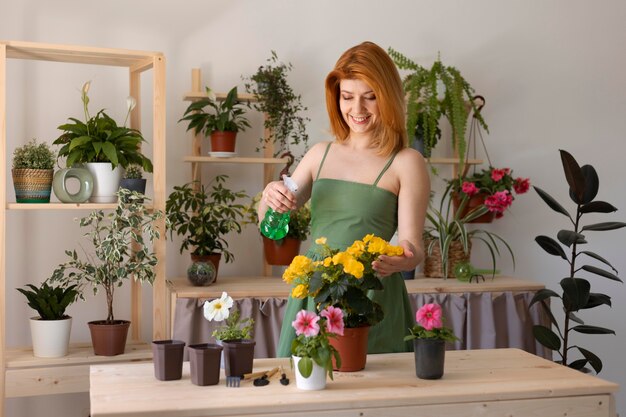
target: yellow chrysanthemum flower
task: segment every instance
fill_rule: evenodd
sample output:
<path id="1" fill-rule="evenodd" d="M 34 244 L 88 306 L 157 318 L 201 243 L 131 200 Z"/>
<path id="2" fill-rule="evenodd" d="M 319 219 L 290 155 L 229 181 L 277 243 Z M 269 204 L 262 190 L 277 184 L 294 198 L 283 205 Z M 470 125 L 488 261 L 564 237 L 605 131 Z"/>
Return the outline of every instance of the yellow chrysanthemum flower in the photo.
<path id="1" fill-rule="evenodd" d="M 299 298 L 301 299 L 306 297 L 308 293 L 308 287 L 302 284 L 299 284 L 293 288 L 291 294 L 293 298 Z"/>
<path id="2" fill-rule="evenodd" d="M 325 245 L 327 242 L 327 238 L 325 237 L 321 237 L 315 240 L 316 245 L 317 244 L 320 245 Z"/>

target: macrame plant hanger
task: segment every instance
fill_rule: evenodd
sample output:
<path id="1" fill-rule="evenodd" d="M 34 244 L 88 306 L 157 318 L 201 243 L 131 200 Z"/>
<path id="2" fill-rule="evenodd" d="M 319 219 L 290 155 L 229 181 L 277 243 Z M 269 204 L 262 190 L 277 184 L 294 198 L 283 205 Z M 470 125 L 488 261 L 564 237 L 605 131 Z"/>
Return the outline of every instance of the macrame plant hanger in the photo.
<path id="1" fill-rule="evenodd" d="M 477 146 L 477 137 L 479 138 L 490 168 L 492 165 L 484 140 L 481 127 L 477 117 L 486 104 L 486 101 L 484 97 L 480 95 L 475 95 L 472 99 L 475 105 L 475 110 L 473 113 L 469 131 L 468 143 L 464 169 L 462 174 L 462 178 L 466 178 L 470 168 L 469 161 L 470 152 L 473 152 L 473 159 L 477 159 L 477 154 L 476 150 Z M 472 165 L 473 173 L 476 173 L 476 165 Z"/>

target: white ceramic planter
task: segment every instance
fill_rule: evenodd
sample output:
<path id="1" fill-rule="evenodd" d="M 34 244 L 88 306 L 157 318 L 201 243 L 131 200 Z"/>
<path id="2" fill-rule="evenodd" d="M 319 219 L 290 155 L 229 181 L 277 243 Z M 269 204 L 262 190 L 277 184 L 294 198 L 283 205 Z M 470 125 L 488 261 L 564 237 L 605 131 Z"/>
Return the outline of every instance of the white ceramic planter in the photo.
<path id="1" fill-rule="evenodd" d="M 302 359 L 296 356 L 292 356 L 293 360 L 296 380 L 296 388 L 304 390 L 320 390 L 325 389 L 326 385 L 326 370 L 320 366 L 313 362 L 313 369 L 311 375 L 307 378 L 301 375 L 298 369 L 298 362 Z"/>
<path id="2" fill-rule="evenodd" d="M 93 192 L 90 198 L 90 202 L 95 203 L 116 203 L 117 199 L 116 192 L 118 191 L 122 175 L 122 169 L 119 164 L 113 171 L 112 164 L 108 162 L 97 162 L 95 163 L 87 163 L 83 165 L 87 168 L 94 178 Z"/>
<path id="3" fill-rule="evenodd" d="M 72 319 L 71 317 L 61 320 L 41 320 L 38 316 L 30 318 L 30 325 L 34 356 L 47 358 L 62 357 L 67 355 L 71 329 Z"/>

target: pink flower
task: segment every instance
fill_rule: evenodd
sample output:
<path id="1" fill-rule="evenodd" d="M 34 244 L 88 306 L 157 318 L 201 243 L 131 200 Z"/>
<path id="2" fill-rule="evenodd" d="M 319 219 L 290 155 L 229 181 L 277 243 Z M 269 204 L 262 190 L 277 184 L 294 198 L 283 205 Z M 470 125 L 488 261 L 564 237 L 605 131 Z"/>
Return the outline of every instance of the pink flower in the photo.
<path id="1" fill-rule="evenodd" d="M 466 182 L 463 182 L 461 190 L 470 197 L 478 193 L 480 191 L 479 190 L 473 182 L 469 182 L 465 181 Z"/>
<path id="2" fill-rule="evenodd" d="M 319 333 L 320 328 L 319 327 L 318 321 L 321 318 L 314 313 L 303 309 L 298 312 L 296 318 L 292 323 L 292 325 L 296 331 L 296 335 L 304 334 L 306 337 L 310 337 L 315 336 Z"/>
<path id="3" fill-rule="evenodd" d="M 432 303 L 430 304 L 426 304 L 419 309 L 416 314 L 416 322 L 427 330 L 431 330 L 435 328 L 440 328 L 443 326 L 442 319 L 442 311 L 441 306 L 437 304 Z"/>
<path id="4" fill-rule="evenodd" d="M 490 196 L 485 199 L 484 205 L 488 207 L 489 211 L 497 213 L 496 214 L 504 212 L 512 203 L 514 197 L 507 190 L 497 192 Z"/>
<path id="5" fill-rule="evenodd" d="M 326 326 L 328 332 L 340 335 L 344 335 L 344 330 L 343 313 L 341 309 L 332 306 L 328 306 L 325 310 L 322 311 L 320 315 L 326 318 Z"/>
<path id="6" fill-rule="evenodd" d="M 530 186 L 530 183 L 529 178 L 523 178 L 519 177 L 521 178 L 516 178 L 514 183 L 513 186 L 514 189 L 517 194 L 522 194 L 528 191 Z"/>
<path id="7" fill-rule="evenodd" d="M 502 169 L 493 169 L 491 173 L 491 177 L 493 181 L 498 182 L 505 176 L 509 174 L 510 170 L 509 168 L 506 168 Z"/>

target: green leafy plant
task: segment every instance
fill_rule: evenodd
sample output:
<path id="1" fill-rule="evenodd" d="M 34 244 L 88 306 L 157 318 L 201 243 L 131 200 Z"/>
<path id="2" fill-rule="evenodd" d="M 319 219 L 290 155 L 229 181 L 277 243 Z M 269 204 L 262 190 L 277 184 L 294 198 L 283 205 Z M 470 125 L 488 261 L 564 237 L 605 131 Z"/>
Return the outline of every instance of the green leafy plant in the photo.
<path id="1" fill-rule="evenodd" d="M 467 224 L 487 212 L 488 208 L 484 204 L 469 211 L 461 217 L 469 199 L 467 195 L 462 196 L 459 207 L 456 211 L 452 210 L 452 201 L 451 190 L 454 183 L 448 183 L 437 208 L 431 200 L 426 216 L 428 222 L 425 228 L 425 235 L 427 242 L 426 252 L 428 256 L 432 256 L 434 246 L 439 245 L 444 279 L 448 278 L 448 268 L 450 248 L 453 242 L 458 241 L 462 244 L 464 252 L 468 254 L 471 241 L 475 239 L 483 242 L 490 252 L 494 274 L 496 269 L 496 256 L 500 255 L 498 241 L 504 244 L 510 254 L 514 265 L 515 261 L 514 255 L 509 245 L 497 234 L 481 229 L 474 229 L 468 230 Z"/>
<path id="2" fill-rule="evenodd" d="M 153 172 L 152 161 L 140 152 L 140 144 L 145 141 L 140 131 L 125 126 L 131 112 L 136 105 L 136 100 L 132 97 L 127 97 L 127 113 L 124 125 L 118 126 L 115 120 L 108 116 L 102 108 L 95 116 L 91 116 L 88 109 L 89 100 L 88 93 L 90 86 L 90 81 L 83 85 L 81 98 L 82 98 L 85 122 L 74 118 L 68 118 L 72 123 L 63 124 L 57 128 L 64 132 L 52 143 L 61 146 L 57 157 L 66 157 L 66 164 L 69 168 L 75 164 L 94 162 L 110 162 L 114 169 L 118 164 L 125 168 L 131 164 L 141 165 L 146 172 Z"/>
<path id="3" fill-rule="evenodd" d="M 416 324 L 411 328 L 409 328 L 409 335 L 405 336 L 404 340 L 407 341 L 419 338 L 420 339 L 424 339 L 443 340 L 448 342 L 452 342 L 459 340 L 454 334 L 451 328 L 444 327 L 443 322 L 442 309 L 440 305 L 435 303 L 429 303 L 420 307 L 416 313 Z"/>
<path id="4" fill-rule="evenodd" d="M 309 201 L 296 210 L 290 211 L 289 229 L 286 236 L 303 241 L 308 238 L 310 231 L 311 212 Z M 258 215 L 258 207 L 262 193 L 260 192 L 252 198 L 250 204 L 245 207 L 245 220 L 241 223 L 244 225 L 252 224 L 258 226 L 259 222 Z"/>
<path id="5" fill-rule="evenodd" d="M 55 153 L 50 148 L 48 144 L 44 142 L 38 144 L 35 138 L 22 146 L 16 148 L 13 153 L 13 169 L 39 169 L 48 170 L 53 169 L 56 158 Z"/>
<path id="6" fill-rule="evenodd" d="M 560 363 L 575 369 L 583 369 L 588 363 L 598 374 L 602 368 L 602 362 L 599 357 L 590 351 L 577 345 L 570 345 L 572 332 L 584 334 L 616 334 L 612 329 L 586 324 L 577 314 L 582 310 L 587 310 L 604 305 L 611 306 L 611 297 L 606 294 L 591 292 L 591 284 L 589 280 L 579 277 L 582 272 L 616 281 L 623 282 L 617 275 L 617 270 L 605 259 L 592 251 L 580 250 L 579 245 L 588 244 L 585 232 L 617 230 L 626 226 L 624 222 L 605 222 L 582 225 L 582 219 L 585 214 L 612 213 L 618 209 L 608 202 L 595 200 L 599 189 L 599 179 L 595 170 L 591 165 L 580 166 L 571 154 L 563 150 L 559 150 L 566 179 L 569 186 L 569 195 L 575 206 L 575 212 L 573 216 L 560 204 L 545 191 L 537 187 L 533 187 L 545 203 L 553 210 L 567 217 L 572 225 L 572 229 L 560 229 L 556 235 L 557 240 L 545 235 L 536 236 L 535 240 L 544 251 L 551 255 L 560 257 L 568 263 L 568 276 L 560 280 L 561 294 L 549 289 L 539 290 L 532 299 L 530 306 L 538 302 L 547 313 L 556 332 L 546 326 L 534 325 L 533 332 L 535 337 L 541 344 L 558 353 L 561 358 Z M 560 299 L 565 317 L 561 327 L 558 323 L 546 301 L 551 298 Z M 588 259 L 597 261 L 609 267 L 611 271 L 584 263 Z M 571 349 L 577 349 L 583 357 L 572 361 L 569 355 Z M 569 258 L 565 250 L 570 250 Z M 579 266 L 578 261 L 584 265 Z"/>
<path id="7" fill-rule="evenodd" d="M 488 128 L 473 100 L 475 92 L 472 86 L 464 79 L 459 70 L 454 67 L 443 65 L 439 57 L 429 69 L 422 67 L 399 52 L 390 47 L 387 52 L 400 70 L 407 70 L 411 72 L 403 78 L 404 89 L 407 94 L 407 131 L 410 135 L 420 128 L 424 136 L 426 156 L 430 156 L 431 151 L 437 143 L 441 134 L 438 126 L 442 115 L 447 118 L 452 128 L 452 144 L 459 156 L 459 167 L 462 172 L 467 145 L 465 136 L 470 108 L 482 127 L 488 132 Z M 438 93 L 438 83 L 445 89 L 441 97 Z"/>
<path id="8" fill-rule="evenodd" d="M 241 204 L 236 204 L 236 200 L 248 197 L 244 191 L 234 192 L 223 186 L 228 176 L 220 175 L 213 180 L 210 190 L 203 183 L 197 191 L 191 182 L 182 186 L 175 186 L 166 203 L 166 211 L 169 222 L 170 236 L 174 233 L 183 237 L 180 252 L 187 250 L 192 246 L 194 255 L 204 256 L 213 253 L 223 253 L 228 263 L 234 260 L 233 254 L 228 250 L 228 243 L 223 236 L 230 232 L 241 232 L 241 222 L 244 218 L 245 207 Z"/>
<path id="9" fill-rule="evenodd" d="M 308 145 L 308 135 L 306 131 L 306 124 L 311 119 L 300 114 L 308 109 L 301 102 L 301 96 L 296 94 L 288 83 L 287 76 L 293 67 L 291 63 L 286 64 L 279 61 L 276 52 L 272 50 L 266 65 L 260 66 L 255 74 L 248 78 L 245 85 L 246 91 L 258 97 L 258 103 L 254 103 L 253 108 L 267 115 L 263 126 L 271 132 L 271 136 L 260 138 L 263 150 L 270 141 L 274 143 L 274 157 L 278 156 L 289 150 L 291 145 L 303 144 L 306 152 Z"/>
<path id="10" fill-rule="evenodd" d="M 142 179 L 143 177 L 143 170 L 140 165 L 133 164 L 126 167 L 125 172 L 123 178 L 130 179 Z"/>
<path id="11" fill-rule="evenodd" d="M 205 137 L 209 137 L 213 131 L 226 131 L 233 132 L 244 131 L 251 126 L 245 116 L 244 104 L 237 99 L 237 87 L 233 87 L 229 92 L 224 100 L 218 100 L 210 88 L 206 87 L 207 96 L 191 103 L 184 113 L 183 117 L 179 121 L 188 121 L 188 125 L 187 130 L 194 130 L 195 135 L 203 132 Z M 204 109 L 208 107 L 210 111 Z"/>
<path id="12" fill-rule="evenodd" d="M 25 285 L 25 288 L 17 288 L 17 290 L 27 298 L 29 306 L 38 312 L 41 320 L 61 320 L 69 317 L 65 313 L 67 307 L 76 301 L 78 296 L 77 285 L 71 285 L 66 287 L 62 286 L 51 286 L 44 282 L 39 288 L 31 284 Z"/>
<path id="13" fill-rule="evenodd" d="M 70 259 L 57 267 L 49 281 L 62 283 L 68 285 L 76 285 L 82 298 L 82 291 L 85 286 L 91 286 L 95 295 L 100 288 L 106 293 L 107 303 L 107 323 L 114 322 L 113 304 L 115 289 L 132 277 L 137 281 L 153 283 L 156 275 L 154 268 L 158 261 L 155 253 L 148 248 L 147 243 L 151 244 L 160 238 L 160 232 L 154 223 L 165 215 L 161 212 L 147 209 L 143 203 L 146 196 L 121 188 L 118 192 L 118 204 L 114 211 L 106 215 L 102 210 L 93 211 L 87 216 L 80 219 L 80 228 L 85 227 L 90 229 L 84 234 L 93 244 L 93 254 L 85 253 L 85 259 L 80 259 L 76 250 L 64 251 Z M 146 234 L 147 240 L 143 239 Z"/>

